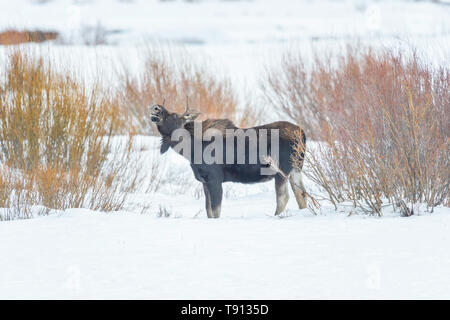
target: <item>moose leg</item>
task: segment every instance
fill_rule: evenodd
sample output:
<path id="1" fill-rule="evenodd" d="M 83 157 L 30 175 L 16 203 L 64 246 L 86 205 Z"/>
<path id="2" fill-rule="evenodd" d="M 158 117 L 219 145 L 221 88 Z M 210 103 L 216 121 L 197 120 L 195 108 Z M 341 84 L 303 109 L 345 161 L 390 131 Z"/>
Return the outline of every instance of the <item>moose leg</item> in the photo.
<path id="1" fill-rule="evenodd" d="M 292 190 L 293 190 L 296 200 L 300 209 L 303 209 L 307 207 L 306 200 L 306 190 L 303 184 L 301 173 L 302 172 L 294 168 L 291 173 L 289 177 L 290 182 Z"/>
<path id="2" fill-rule="evenodd" d="M 218 218 L 220 217 L 221 209 L 222 195 L 223 193 L 222 188 L 222 184 L 221 182 L 217 182 L 211 183 L 207 182 L 207 188 L 209 191 L 211 201 L 210 202 L 212 214 L 211 213 L 211 218 Z"/>
<path id="3" fill-rule="evenodd" d="M 205 195 L 205 205 L 208 219 L 209 218 L 213 218 L 213 216 L 211 206 L 211 198 L 208 187 L 206 183 L 203 183 L 203 187 Z"/>
<path id="4" fill-rule="evenodd" d="M 276 198 L 277 203 L 275 215 L 279 215 L 282 211 L 283 212 L 288 202 L 289 198 L 289 196 L 287 184 L 287 180 L 282 177 L 279 177 L 278 174 L 275 178 L 275 182 Z"/>

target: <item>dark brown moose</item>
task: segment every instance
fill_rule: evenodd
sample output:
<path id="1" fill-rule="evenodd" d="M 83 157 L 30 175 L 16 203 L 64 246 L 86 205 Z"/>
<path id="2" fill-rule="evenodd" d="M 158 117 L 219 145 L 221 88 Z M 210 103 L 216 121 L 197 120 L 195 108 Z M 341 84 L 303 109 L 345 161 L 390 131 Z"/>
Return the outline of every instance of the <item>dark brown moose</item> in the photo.
<path id="1" fill-rule="evenodd" d="M 174 131 L 182 128 L 190 138 L 190 155 L 181 154 L 189 159 L 195 178 L 203 184 L 206 202 L 206 210 L 208 218 L 220 218 L 222 195 L 222 183 L 227 182 L 254 183 L 275 179 L 276 201 L 276 208 L 275 215 L 279 215 L 285 208 L 289 198 L 287 180 L 289 180 L 300 209 L 306 208 L 306 194 L 303 184 L 300 170 L 303 163 L 304 152 L 300 152 L 300 168 L 292 166 L 292 157 L 299 154 L 295 151 L 296 144 L 294 136 L 300 136 L 304 147 L 307 140 L 302 129 L 295 125 L 285 121 L 279 121 L 256 127 L 242 129 L 235 126 L 232 121 L 225 119 L 209 119 L 202 121 L 194 121 L 200 113 L 187 110 L 182 114 L 168 111 L 163 105 L 156 104 L 150 107 L 150 120 L 155 123 L 162 138 L 160 152 L 164 153 L 170 148 L 177 149 L 176 145 L 182 140 L 172 140 Z M 217 132 L 222 133 L 221 137 L 214 135 L 214 139 L 222 139 L 223 153 L 223 161 L 211 163 L 204 160 L 194 161 L 195 142 L 198 137 L 194 135 L 195 127 L 201 125 L 201 133 L 206 134 L 208 129 L 213 129 Z M 256 138 L 257 154 L 260 150 L 260 132 L 263 128 L 267 133 L 266 154 L 270 154 L 273 142 L 271 138 L 275 128 L 278 136 L 278 158 L 275 166 L 266 160 L 270 158 L 256 157 L 256 162 L 249 161 L 251 157 L 251 138 Z M 232 142 L 233 148 L 229 149 L 225 141 L 228 129 L 240 131 L 244 138 L 239 140 L 238 135 L 234 136 Z M 213 140 L 205 138 L 201 135 L 200 149 L 202 153 Z M 262 168 L 277 168 L 270 174 L 262 174 Z M 245 141 L 244 147 L 239 149 L 237 143 Z M 239 152 L 245 153 L 239 158 Z M 241 162 L 244 155 L 245 161 Z"/>

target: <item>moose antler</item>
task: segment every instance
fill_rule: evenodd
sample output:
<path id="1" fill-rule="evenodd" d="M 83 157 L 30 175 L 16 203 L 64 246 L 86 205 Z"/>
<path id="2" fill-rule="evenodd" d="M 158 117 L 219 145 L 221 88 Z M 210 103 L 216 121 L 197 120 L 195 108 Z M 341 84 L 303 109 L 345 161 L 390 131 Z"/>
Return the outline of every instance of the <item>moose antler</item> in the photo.
<path id="1" fill-rule="evenodd" d="M 188 98 L 189 100 L 188 95 L 186 95 L 186 105 L 184 115 L 186 115 L 188 111 Z"/>
<path id="2" fill-rule="evenodd" d="M 186 105 L 184 113 L 182 115 L 184 118 L 193 121 L 199 114 L 200 116 L 200 112 L 199 112 L 195 110 L 190 110 L 189 107 L 189 98 L 187 94 L 186 97 Z"/>

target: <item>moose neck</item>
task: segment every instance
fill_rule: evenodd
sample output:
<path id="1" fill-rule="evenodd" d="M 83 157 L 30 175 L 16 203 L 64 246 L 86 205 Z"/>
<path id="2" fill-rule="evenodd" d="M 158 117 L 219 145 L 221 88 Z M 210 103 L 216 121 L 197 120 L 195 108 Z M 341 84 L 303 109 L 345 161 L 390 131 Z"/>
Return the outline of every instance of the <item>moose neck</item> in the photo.
<path id="1" fill-rule="evenodd" d="M 180 150 L 174 150 L 183 156 L 186 157 L 182 150 L 186 151 L 186 148 L 190 149 L 193 148 L 194 136 L 194 123 L 190 122 L 181 128 L 175 128 L 172 130 L 163 127 L 157 126 L 158 130 L 161 135 L 161 145 L 160 150 L 161 154 L 165 153 L 169 148 L 173 148 L 182 141 L 189 144 L 184 146 L 184 149 Z M 174 131 L 178 129 L 185 129 L 185 132 L 189 134 L 190 138 L 189 140 L 186 140 L 186 137 L 182 137 L 180 141 L 178 134 L 174 138 L 173 136 Z M 187 158 L 189 161 L 190 159 L 188 156 Z M 172 140 L 173 137 L 175 140 Z M 181 153 L 178 151 L 182 151 Z"/>
<path id="2" fill-rule="evenodd" d="M 160 153 L 162 154 L 166 152 L 169 148 L 174 146 L 177 142 L 176 141 L 172 141 L 171 137 L 174 130 L 176 129 L 170 130 L 165 129 L 167 128 L 162 129 L 162 127 L 158 126 L 157 127 L 157 128 L 161 136 L 161 140 Z"/>

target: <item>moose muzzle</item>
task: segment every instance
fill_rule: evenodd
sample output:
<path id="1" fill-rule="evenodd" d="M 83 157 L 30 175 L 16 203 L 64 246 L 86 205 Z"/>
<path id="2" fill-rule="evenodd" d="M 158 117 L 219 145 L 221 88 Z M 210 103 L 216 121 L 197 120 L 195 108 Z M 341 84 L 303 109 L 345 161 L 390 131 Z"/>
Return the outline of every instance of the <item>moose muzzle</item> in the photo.
<path id="1" fill-rule="evenodd" d="M 150 117 L 151 121 L 157 123 L 161 121 L 161 113 L 162 109 L 161 107 L 157 105 L 154 105 L 150 107 Z"/>

